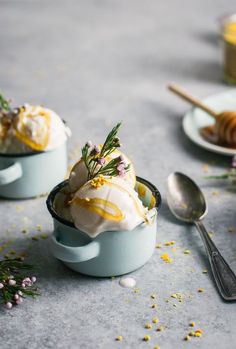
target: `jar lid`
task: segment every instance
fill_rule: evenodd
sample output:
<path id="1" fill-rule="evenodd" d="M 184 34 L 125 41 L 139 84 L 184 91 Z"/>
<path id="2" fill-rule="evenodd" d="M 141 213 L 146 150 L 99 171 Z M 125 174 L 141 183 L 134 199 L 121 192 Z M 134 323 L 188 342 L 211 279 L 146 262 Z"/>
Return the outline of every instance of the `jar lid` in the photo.
<path id="1" fill-rule="evenodd" d="M 223 16 L 221 19 L 221 29 L 223 38 L 226 42 L 231 44 L 236 45 L 236 12 L 235 14 L 227 15 Z"/>

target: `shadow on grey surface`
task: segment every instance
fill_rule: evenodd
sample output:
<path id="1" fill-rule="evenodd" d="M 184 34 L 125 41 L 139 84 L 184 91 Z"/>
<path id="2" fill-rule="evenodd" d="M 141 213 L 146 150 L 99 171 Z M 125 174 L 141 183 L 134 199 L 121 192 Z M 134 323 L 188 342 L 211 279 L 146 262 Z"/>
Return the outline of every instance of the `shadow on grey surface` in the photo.
<path id="1" fill-rule="evenodd" d="M 161 214 L 164 220 L 170 222 L 175 225 L 177 225 L 182 228 L 182 233 L 188 245 L 192 247 L 194 251 L 197 251 L 201 260 L 204 265 L 208 262 L 207 259 L 204 249 L 203 245 L 202 245 L 200 237 L 197 236 L 197 232 L 195 226 L 192 224 L 186 223 L 181 221 L 176 218 L 175 217 L 171 212 L 166 201 L 167 200 L 163 200 L 162 205 L 162 209 Z"/>
<path id="2" fill-rule="evenodd" d="M 214 83 L 222 83 L 223 85 L 223 70 L 222 65 L 220 62 L 216 61 L 207 61 L 199 60 L 194 63 L 192 67 L 193 72 L 192 70 L 191 79 L 192 79 L 209 83 L 209 82 Z"/>
<path id="3" fill-rule="evenodd" d="M 172 61 L 165 60 L 167 61 L 158 62 L 158 68 L 166 75 L 171 76 L 176 80 L 183 81 L 183 76 L 185 81 L 197 81 L 209 83 L 215 83 L 224 85 L 223 76 L 223 68 L 221 62 L 217 58 L 218 55 L 215 55 L 216 60 L 208 60 L 203 57 L 199 58 L 199 59 L 191 57 L 191 60 L 185 60 L 175 57 L 175 64 L 171 64 Z M 196 93 L 193 91 L 188 91 L 191 93 Z M 178 67 L 178 69 L 175 68 Z"/>
<path id="4" fill-rule="evenodd" d="M 214 31 L 210 32 L 210 31 L 199 32 L 199 31 L 194 33 L 194 37 L 200 41 L 203 41 L 212 46 L 216 47 L 218 50 L 218 48 L 220 44 L 220 37 L 218 32 Z"/>
<path id="5" fill-rule="evenodd" d="M 27 255 L 24 261 L 26 263 L 32 264 L 34 267 L 33 271 L 29 272 L 35 274 L 38 280 L 42 282 L 47 281 L 59 283 L 60 281 L 67 282 L 74 280 L 79 281 L 77 286 L 81 286 L 89 282 L 90 283 L 97 280 L 102 279 L 84 275 L 76 272 L 66 267 L 63 263 L 52 256 L 49 249 L 48 239 L 50 239 L 50 237 L 47 239 L 41 239 L 37 241 L 31 241 L 27 239 L 23 238 L 18 238 L 13 240 L 10 246 L 6 248 L 0 257 L 1 260 L 5 252 L 6 254 L 8 250 L 14 249 L 16 252 L 15 256 L 11 255 L 11 259 L 23 252 Z M 1 246 L 5 242 L 9 240 L 5 237 L 0 240 Z"/>

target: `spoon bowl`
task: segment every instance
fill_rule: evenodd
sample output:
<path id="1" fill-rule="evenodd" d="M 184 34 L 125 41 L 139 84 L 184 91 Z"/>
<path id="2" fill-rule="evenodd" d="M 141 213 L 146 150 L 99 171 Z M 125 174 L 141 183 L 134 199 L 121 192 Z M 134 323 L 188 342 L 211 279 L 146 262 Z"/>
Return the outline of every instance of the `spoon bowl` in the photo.
<path id="1" fill-rule="evenodd" d="M 196 184 L 190 178 L 183 174 L 178 172 L 176 172 L 169 175 L 167 182 L 167 201 L 170 209 L 175 216 L 179 219 L 186 222 L 192 223 L 197 220 L 201 220 L 208 212 L 207 205 L 204 196 L 202 192 Z"/>

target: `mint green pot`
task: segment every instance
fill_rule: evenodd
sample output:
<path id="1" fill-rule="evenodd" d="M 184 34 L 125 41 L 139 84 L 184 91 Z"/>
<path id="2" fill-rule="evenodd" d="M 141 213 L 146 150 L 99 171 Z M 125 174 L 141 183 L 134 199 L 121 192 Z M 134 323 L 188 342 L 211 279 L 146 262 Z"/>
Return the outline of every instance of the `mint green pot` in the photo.
<path id="1" fill-rule="evenodd" d="M 16 199 L 24 199 L 37 196 L 48 193 L 56 184 L 64 179 L 67 171 L 67 155 L 66 142 L 63 145 L 51 151 L 35 153 L 21 154 L 0 154 L 0 196 L 5 198 Z"/>
<path id="2" fill-rule="evenodd" d="M 50 243 L 50 248 L 53 256 L 60 260 L 70 268 L 80 273 L 98 277 L 107 277 L 126 274 L 139 268 L 145 264 L 150 258 L 154 252 L 156 241 L 156 221 L 157 215 L 161 202 L 161 197 L 159 192 L 154 185 L 137 176 L 137 182 L 142 184 L 146 189 L 146 195 L 142 200 L 145 205 L 149 204 L 151 196 L 154 197 L 156 202 L 154 210 L 153 223 L 149 225 L 142 224 L 131 231 L 110 231 L 104 232 L 93 239 L 83 232 L 75 228 L 74 224 L 59 217 L 54 209 L 54 201 L 56 194 L 67 184 L 66 180 L 52 190 L 47 199 L 47 206 L 49 211 L 53 218 L 54 224 L 54 231 Z"/>

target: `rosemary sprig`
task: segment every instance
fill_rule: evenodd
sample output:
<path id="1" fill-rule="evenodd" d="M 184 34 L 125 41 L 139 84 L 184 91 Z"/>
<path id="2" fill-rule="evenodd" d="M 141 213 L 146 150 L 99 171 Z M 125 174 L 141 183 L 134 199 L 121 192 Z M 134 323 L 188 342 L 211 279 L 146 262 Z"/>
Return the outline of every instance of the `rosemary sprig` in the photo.
<path id="1" fill-rule="evenodd" d="M 220 179 L 224 180 L 231 179 L 233 182 L 233 184 L 236 184 L 236 156 L 234 156 L 232 161 L 231 168 L 226 172 L 222 174 L 213 176 L 207 176 L 208 179 Z"/>
<path id="2" fill-rule="evenodd" d="M 27 296 L 35 297 L 35 296 L 39 295 L 37 287 L 35 287 L 36 277 L 29 277 L 26 272 L 26 271 L 34 269 L 32 265 L 24 263 L 19 259 L 9 259 L 5 260 L 0 260 L 0 301 L 5 304 L 6 308 L 11 309 L 13 305 L 18 305 L 22 303 L 24 298 Z"/>
<path id="3" fill-rule="evenodd" d="M 120 140 L 117 136 L 116 138 L 119 129 L 121 125 L 121 122 L 120 122 L 111 130 L 106 139 L 102 147 L 100 154 L 101 157 L 105 157 L 112 153 L 116 148 L 121 146 L 120 144 Z"/>
<path id="4" fill-rule="evenodd" d="M 114 158 L 108 162 L 107 159 L 108 156 L 121 146 L 120 139 L 116 136 L 122 123 L 118 123 L 110 132 L 107 137 L 102 147 L 98 145 L 93 145 L 91 141 L 86 142 L 86 143 L 82 149 L 82 158 L 84 162 L 88 172 L 88 180 L 90 180 L 97 176 L 101 175 L 112 176 L 119 176 L 123 177 L 130 168 L 130 164 L 126 163 L 122 155 L 118 156 Z"/>
<path id="5" fill-rule="evenodd" d="M 7 113 L 11 111 L 10 102 L 4 98 L 2 94 L 0 94 L 0 112 Z"/>

